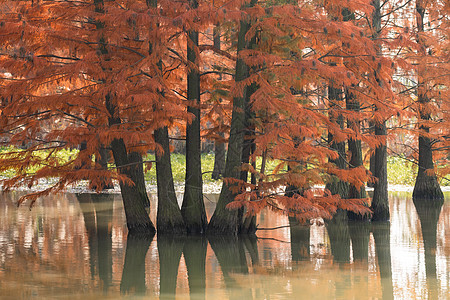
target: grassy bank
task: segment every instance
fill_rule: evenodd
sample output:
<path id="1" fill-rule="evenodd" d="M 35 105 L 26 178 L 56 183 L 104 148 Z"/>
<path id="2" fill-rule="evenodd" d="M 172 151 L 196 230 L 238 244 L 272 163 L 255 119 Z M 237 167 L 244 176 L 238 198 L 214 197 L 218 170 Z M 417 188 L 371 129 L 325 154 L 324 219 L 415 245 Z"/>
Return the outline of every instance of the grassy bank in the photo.
<path id="1" fill-rule="evenodd" d="M 398 185 L 407 185 L 412 186 L 414 185 L 417 172 L 417 165 L 407 159 L 391 156 L 388 159 L 388 180 L 389 184 Z M 181 154 L 172 154 L 171 156 L 174 181 L 178 184 L 182 184 L 185 179 L 185 156 Z M 204 183 L 211 183 L 216 181 L 211 178 L 214 165 L 214 154 L 202 154 L 202 165 L 203 179 Z M 76 155 L 77 150 L 64 150 L 53 154 L 59 161 L 64 162 L 70 159 L 71 156 Z M 150 166 L 147 166 L 148 170 L 145 175 L 148 182 L 152 184 L 156 184 L 156 176 L 155 163 Z M 275 161 L 267 161 L 266 168 L 266 174 L 270 174 L 277 164 Z M 8 170 L 1 173 L 0 176 L 7 177 L 11 177 L 15 174 L 13 170 Z M 37 151 L 34 155 L 44 158 L 48 157 L 49 153 L 45 151 Z M 3 152 L 4 153 L 12 151 L 20 151 L 20 149 L 0 148 L 0 158 Z M 39 166 L 30 166 L 27 171 L 30 173 L 36 172 L 39 168 Z M 450 186 L 450 182 L 447 180 L 440 180 L 440 184 L 443 186 Z M 153 155 L 148 155 L 145 160 L 150 161 L 154 161 L 155 159 Z M 262 161 L 259 160 L 257 165 L 258 169 Z"/>

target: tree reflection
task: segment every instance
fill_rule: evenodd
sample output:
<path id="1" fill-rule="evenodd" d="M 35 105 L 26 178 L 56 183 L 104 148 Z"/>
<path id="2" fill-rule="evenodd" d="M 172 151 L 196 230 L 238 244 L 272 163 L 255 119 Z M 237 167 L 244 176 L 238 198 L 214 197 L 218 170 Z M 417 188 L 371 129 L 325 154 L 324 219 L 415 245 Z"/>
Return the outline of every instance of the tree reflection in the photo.
<path id="1" fill-rule="evenodd" d="M 328 234 L 330 242 L 331 253 L 333 257 L 334 262 L 341 263 L 350 263 L 350 236 L 348 226 L 347 211 L 339 210 L 334 216 L 331 220 L 325 222 L 326 227 Z"/>
<path id="2" fill-rule="evenodd" d="M 353 256 L 354 261 L 365 262 L 363 263 L 368 263 L 368 250 L 370 235 L 370 223 L 365 221 L 349 221 L 348 226 L 352 244 Z"/>
<path id="3" fill-rule="evenodd" d="M 120 287 L 121 293 L 129 293 L 133 292 L 141 295 L 145 294 L 146 289 L 145 280 L 145 258 L 150 245 L 154 237 L 154 234 L 149 235 L 145 234 L 138 234 L 128 233 L 124 265 Z"/>
<path id="4" fill-rule="evenodd" d="M 289 217 L 290 231 L 291 249 L 292 261 L 299 262 L 297 261 L 308 260 L 310 256 L 310 224 L 300 224 L 295 217 Z"/>
<path id="5" fill-rule="evenodd" d="M 393 292 L 392 275 L 391 260 L 390 237 L 390 222 L 372 222 L 372 233 L 374 238 L 375 244 L 375 249 L 377 258 L 381 281 L 382 289 L 382 299 L 394 299 Z"/>
<path id="6" fill-rule="evenodd" d="M 159 258 L 160 268 L 160 299 L 175 299 L 178 270 L 185 239 L 184 237 L 176 236 L 160 235 L 160 233 L 157 237 L 157 245 Z"/>
<path id="7" fill-rule="evenodd" d="M 248 267 L 244 247 L 244 239 L 249 239 L 245 242 L 250 245 L 251 245 L 249 251 L 252 252 L 251 257 L 257 257 L 254 252 L 257 251 L 257 247 L 253 244 L 256 243 L 256 239 L 250 240 L 249 237 L 244 236 L 240 237 L 216 236 L 208 236 L 208 239 L 217 259 L 222 271 L 223 276 L 226 287 L 230 294 L 230 298 L 235 298 L 239 297 L 244 299 L 248 299 L 252 298 L 251 290 L 242 288 L 231 275 L 234 274 L 248 274 Z"/>
<path id="8" fill-rule="evenodd" d="M 111 226 L 113 214 L 113 194 L 85 194 L 76 194 L 83 214 L 88 239 L 90 258 L 91 277 L 93 278 L 97 267 L 98 274 L 103 286 L 103 292 L 107 292 L 112 283 L 112 247 Z M 95 262 L 95 258 L 97 259 L 97 263 Z"/>
<path id="9" fill-rule="evenodd" d="M 440 214 L 443 204 L 441 201 L 426 201 L 414 199 L 414 204 L 419 217 L 422 231 L 423 240 L 425 256 L 425 266 L 427 281 L 428 299 L 438 299 L 438 286 L 436 270 L 436 258 L 437 226 Z"/>
<path id="10" fill-rule="evenodd" d="M 188 274 L 189 287 L 191 298 L 200 299 L 205 299 L 205 276 L 206 255 L 207 247 L 207 241 L 206 237 L 202 236 L 191 236 L 188 238 L 186 238 L 183 249 L 183 253 L 185 261 Z"/>

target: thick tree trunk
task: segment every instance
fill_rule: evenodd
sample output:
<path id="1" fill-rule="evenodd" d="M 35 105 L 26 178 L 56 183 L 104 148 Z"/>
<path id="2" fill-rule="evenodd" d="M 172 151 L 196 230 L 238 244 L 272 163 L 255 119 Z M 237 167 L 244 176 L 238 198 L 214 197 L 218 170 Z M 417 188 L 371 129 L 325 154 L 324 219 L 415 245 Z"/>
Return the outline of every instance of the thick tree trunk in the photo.
<path id="1" fill-rule="evenodd" d="M 348 141 L 348 150 L 350 154 L 349 168 L 351 169 L 360 167 L 363 165 L 363 161 L 361 144 L 361 140 L 354 138 L 350 138 Z M 357 187 L 350 183 L 347 197 L 350 199 L 363 199 L 367 197 L 364 185 L 360 187 Z M 356 113 L 360 111 L 360 106 L 359 102 L 355 99 L 353 94 L 346 89 L 346 109 Z M 347 126 L 352 129 L 355 133 L 360 134 L 360 121 L 347 119 Z M 369 220 L 371 216 L 364 215 L 360 215 L 350 211 L 348 211 L 348 216 L 350 220 Z"/>
<path id="2" fill-rule="evenodd" d="M 423 132 L 419 136 L 419 153 L 418 172 L 413 192 L 413 199 L 421 199 L 425 201 L 435 201 L 443 203 L 444 197 L 436 176 L 427 174 L 427 170 L 433 170 L 434 168 L 431 139 L 427 135 L 429 132 L 429 127 L 425 125 L 421 124 L 419 129 Z M 419 62 L 418 73 L 418 86 L 417 91 L 418 97 L 420 122 L 431 120 L 430 108 L 429 106 L 430 100 L 426 94 L 427 90 L 427 83 L 424 77 L 425 67 L 424 62 Z M 424 58 L 427 54 L 425 42 L 420 35 L 424 32 L 424 25 L 425 7 L 423 7 L 423 1 L 416 1 L 416 18 L 418 30 L 418 39 L 417 41 L 420 47 L 419 54 Z"/>
<path id="3" fill-rule="evenodd" d="M 374 158 L 375 169 L 373 174 L 376 178 L 376 182 L 374 184 L 374 191 L 371 206 L 373 213 L 372 217 L 372 221 L 389 221 L 390 219 L 388 192 L 387 169 L 387 148 L 385 143 L 379 147 L 376 148 Z M 386 136 L 386 123 L 382 122 L 381 124 L 375 124 L 375 134 L 378 136 Z"/>
<path id="4" fill-rule="evenodd" d="M 164 127 L 159 129 L 155 130 L 154 134 L 155 142 L 161 145 L 163 153 L 156 152 L 157 192 L 158 198 L 157 221 L 157 228 L 158 234 L 186 234 L 186 227 L 178 204 L 174 186 L 170 157 L 170 153 L 168 133 L 168 127 Z"/>
<path id="5" fill-rule="evenodd" d="M 198 67 L 198 60 L 196 56 L 196 49 L 198 46 L 198 31 L 189 31 L 188 34 L 187 53 L 187 57 L 189 64 L 188 68 L 189 70 L 187 77 L 187 99 L 192 103 L 188 106 L 187 111 L 195 116 L 191 123 L 187 125 L 186 132 L 186 170 L 185 189 L 181 212 L 186 225 L 188 234 L 201 234 L 205 233 L 207 222 L 205 207 L 203 200 L 202 181 L 201 158 L 200 118 L 200 79 Z M 189 0 L 191 9 L 195 9 L 199 6 L 197 0 Z"/>
<path id="6" fill-rule="evenodd" d="M 373 212 L 372 221 L 389 221 L 390 218 L 388 192 L 387 171 L 387 138 L 386 122 L 384 119 L 379 122 L 373 122 L 374 130 L 375 135 L 384 139 L 384 143 L 375 149 L 375 153 L 371 158 L 371 169 L 372 175 L 376 178 L 376 182 L 373 184 L 374 190 L 371 208 Z M 380 0 L 374 0 L 372 3 L 374 10 L 372 19 L 373 23 L 373 39 L 377 40 L 381 31 L 381 7 Z M 377 46 L 377 54 L 381 56 L 381 47 Z"/>
<path id="7" fill-rule="evenodd" d="M 150 212 L 150 201 L 146 190 L 145 179 L 144 171 L 143 166 L 143 162 L 142 155 L 139 153 L 135 152 L 131 152 L 128 156 L 129 162 L 131 164 L 135 164 L 136 167 L 135 172 L 136 185 L 135 187 L 140 195 L 140 199 L 142 199 L 146 208 L 148 213 Z"/>
<path id="8" fill-rule="evenodd" d="M 152 234 L 155 232 L 155 228 L 148 215 L 145 204 L 147 200 L 142 198 L 144 196 L 136 189 L 137 181 L 136 175 L 138 172 L 138 167 L 134 164 L 130 164 L 125 144 L 122 139 L 114 139 L 111 144 L 112 151 L 116 165 L 120 174 L 127 176 L 132 182 L 132 183 L 120 181 L 121 193 L 123 201 L 127 223 L 128 231 L 134 233 L 145 233 Z"/>
<path id="9" fill-rule="evenodd" d="M 333 134 L 329 133 L 328 136 L 328 143 L 330 144 L 330 148 L 335 150 L 339 156 L 337 157 L 339 158 L 329 161 L 335 164 L 338 168 L 342 169 L 346 169 L 347 165 L 345 159 L 346 155 L 345 142 L 338 142 L 334 141 Z M 349 188 L 347 183 L 334 176 L 333 181 L 326 184 L 326 188 L 333 194 L 338 194 L 344 199 L 347 197 Z M 329 85 L 328 90 L 328 97 L 331 103 L 330 105 L 332 109 L 335 105 L 336 107 L 336 102 L 342 102 L 342 90 Z M 337 123 L 341 129 L 344 129 L 344 118 L 341 114 L 335 115 L 333 111 L 330 116 L 330 120 Z"/>
<path id="10" fill-rule="evenodd" d="M 245 121 L 245 99 L 247 90 L 244 87 L 243 96 L 233 98 L 233 108 L 230 133 L 224 176 L 226 178 L 240 178 L 240 170 L 244 137 Z M 224 181 L 217 205 L 208 227 L 208 234 L 213 235 L 238 235 L 241 222 L 238 210 L 227 210 L 226 205 L 235 199 L 235 195 L 231 190 L 231 185 Z M 250 20 L 241 20 L 238 38 L 238 59 L 236 63 L 236 73 L 235 80 L 237 84 L 248 77 L 248 67 L 239 56 L 239 52 L 244 49 L 248 48 L 248 44 L 245 39 L 246 34 L 250 26 Z M 250 5 L 254 4 L 253 0 Z"/>

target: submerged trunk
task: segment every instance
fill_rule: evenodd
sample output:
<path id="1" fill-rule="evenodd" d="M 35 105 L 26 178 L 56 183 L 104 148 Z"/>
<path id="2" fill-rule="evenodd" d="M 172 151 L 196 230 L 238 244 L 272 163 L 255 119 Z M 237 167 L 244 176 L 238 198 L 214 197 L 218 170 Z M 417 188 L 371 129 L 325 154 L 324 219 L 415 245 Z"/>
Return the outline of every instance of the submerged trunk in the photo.
<path id="1" fill-rule="evenodd" d="M 201 156 L 200 119 L 200 77 L 198 67 L 198 60 L 196 53 L 196 49 L 198 46 L 198 31 L 189 31 L 188 34 L 187 53 L 187 58 L 189 63 L 188 67 L 189 71 L 187 77 L 187 98 L 190 103 L 187 109 L 188 112 L 194 115 L 194 118 L 190 124 L 187 124 L 186 133 L 186 168 L 185 189 L 181 211 L 184 221 L 186 225 L 188 234 L 202 234 L 206 231 L 207 222 L 206 213 L 203 200 L 202 183 Z M 197 0 L 189 0 L 191 9 L 195 9 L 199 6 Z"/>
<path id="2" fill-rule="evenodd" d="M 435 174 L 427 174 L 427 170 L 433 170 L 434 166 L 432 152 L 432 146 L 431 139 L 427 135 L 429 132 L 429 128 L 426 124 L 421 124 L 420 127 L 421 132 L 419 136 L 419 153 L 418 172 L 413 192 L 413 199 L 432 200 L 443 203 L 444 197 L 436 176 Z M 426 70 L 426 66 L 424 62 L 419 62 L 418 69 L 418 86 L 417 90 L 419 107 L 419 122 L 423 123 L 427 121 L 431 120 L 431 115 L 430 100 L 427 95 L 427 83 L 424 77 Z M 416 18 L 418 30 L 418 43 L 420 47 L 419 54 L 424 58 L 427 54 L 427 50 L 421 34 L 424 32 L 424 27 L 425 7 L 421 6 L 423 5 L 422 1 L 416 1 Z"/>
<path id="3" fill-rule="evenodd" d="M 230 133 L 224 176 L 226 178 L 232 178 L 239 179 L 243 145 L 245 124 L 245 100 L 247 89 L 244 87 L 243 96 L 233 98 L 233 108 Z M 224 181 L 217 205 L 208 227 L 208 234 L 225 235 L 238 235 L 241 222 L 241 218 L 238 210 L 227 210 L 226 205 L 233 201 L 236 195 L 231 191 L 232 185 Z M 236 63 L 236 73 L 235 80 L 237 84 L 248 77 L 248 67 L 239 56 L 240 51 L 248 48 L 248 43 L 245 39 L 246 34 L 250 26 L 250 20 L 241 20 L 238 38 L 238 59 Z M 255 1 L 253 0 L 249 5 L 253 5 Z"/>
<path id="4" fill-rule="evenodd" d="M 157 221 L 157 226 L 158 234 L 186 234 L 186 228 L 181 213 L 177 200 L 173 181 L 173 177 L 170 159 L 170 153 L 168 133 L 168 127 L 164 127 L 159 129 L 155 130 L 154 134 L 155 142 L 159 144 L 164 152 L 160 153 L 157 150 L 156 157 L 157 192 L 158 198 Z"/>

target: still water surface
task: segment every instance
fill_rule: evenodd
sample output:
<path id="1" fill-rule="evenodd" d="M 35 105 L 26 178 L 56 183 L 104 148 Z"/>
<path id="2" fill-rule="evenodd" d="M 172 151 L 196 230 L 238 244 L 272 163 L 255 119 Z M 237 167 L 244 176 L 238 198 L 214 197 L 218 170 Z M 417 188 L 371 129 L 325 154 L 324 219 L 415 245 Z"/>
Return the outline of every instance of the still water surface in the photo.
<path id="1" fill-rule="evenodd" d="M 450 291 L 450 202 L 446 201 L 443 207 L 417 211 L 408 193 L 390 193 L 391 224 L 348 224 L 339 220 L 323 225 L 286 227 L 275 230 L 257 231 L 258 238 L 224 239 L 149 237 L 128 236 L 120 195 L 68 194 L 41 199 L 31 211 L 25 206 L 17 208 L 15 204 L 20 194 L 16 192 L 0 195 L 0 299 L 81 299 L 157 298 L 172 299 L 407 299 L 448 299 Z M 289 219 L 266 210 L 258 219 L 259 227 L 265 228 L 289 225 Z M 208 195 L 205 201 L 209 217 L 214 209 L 215 195 Z"/>

